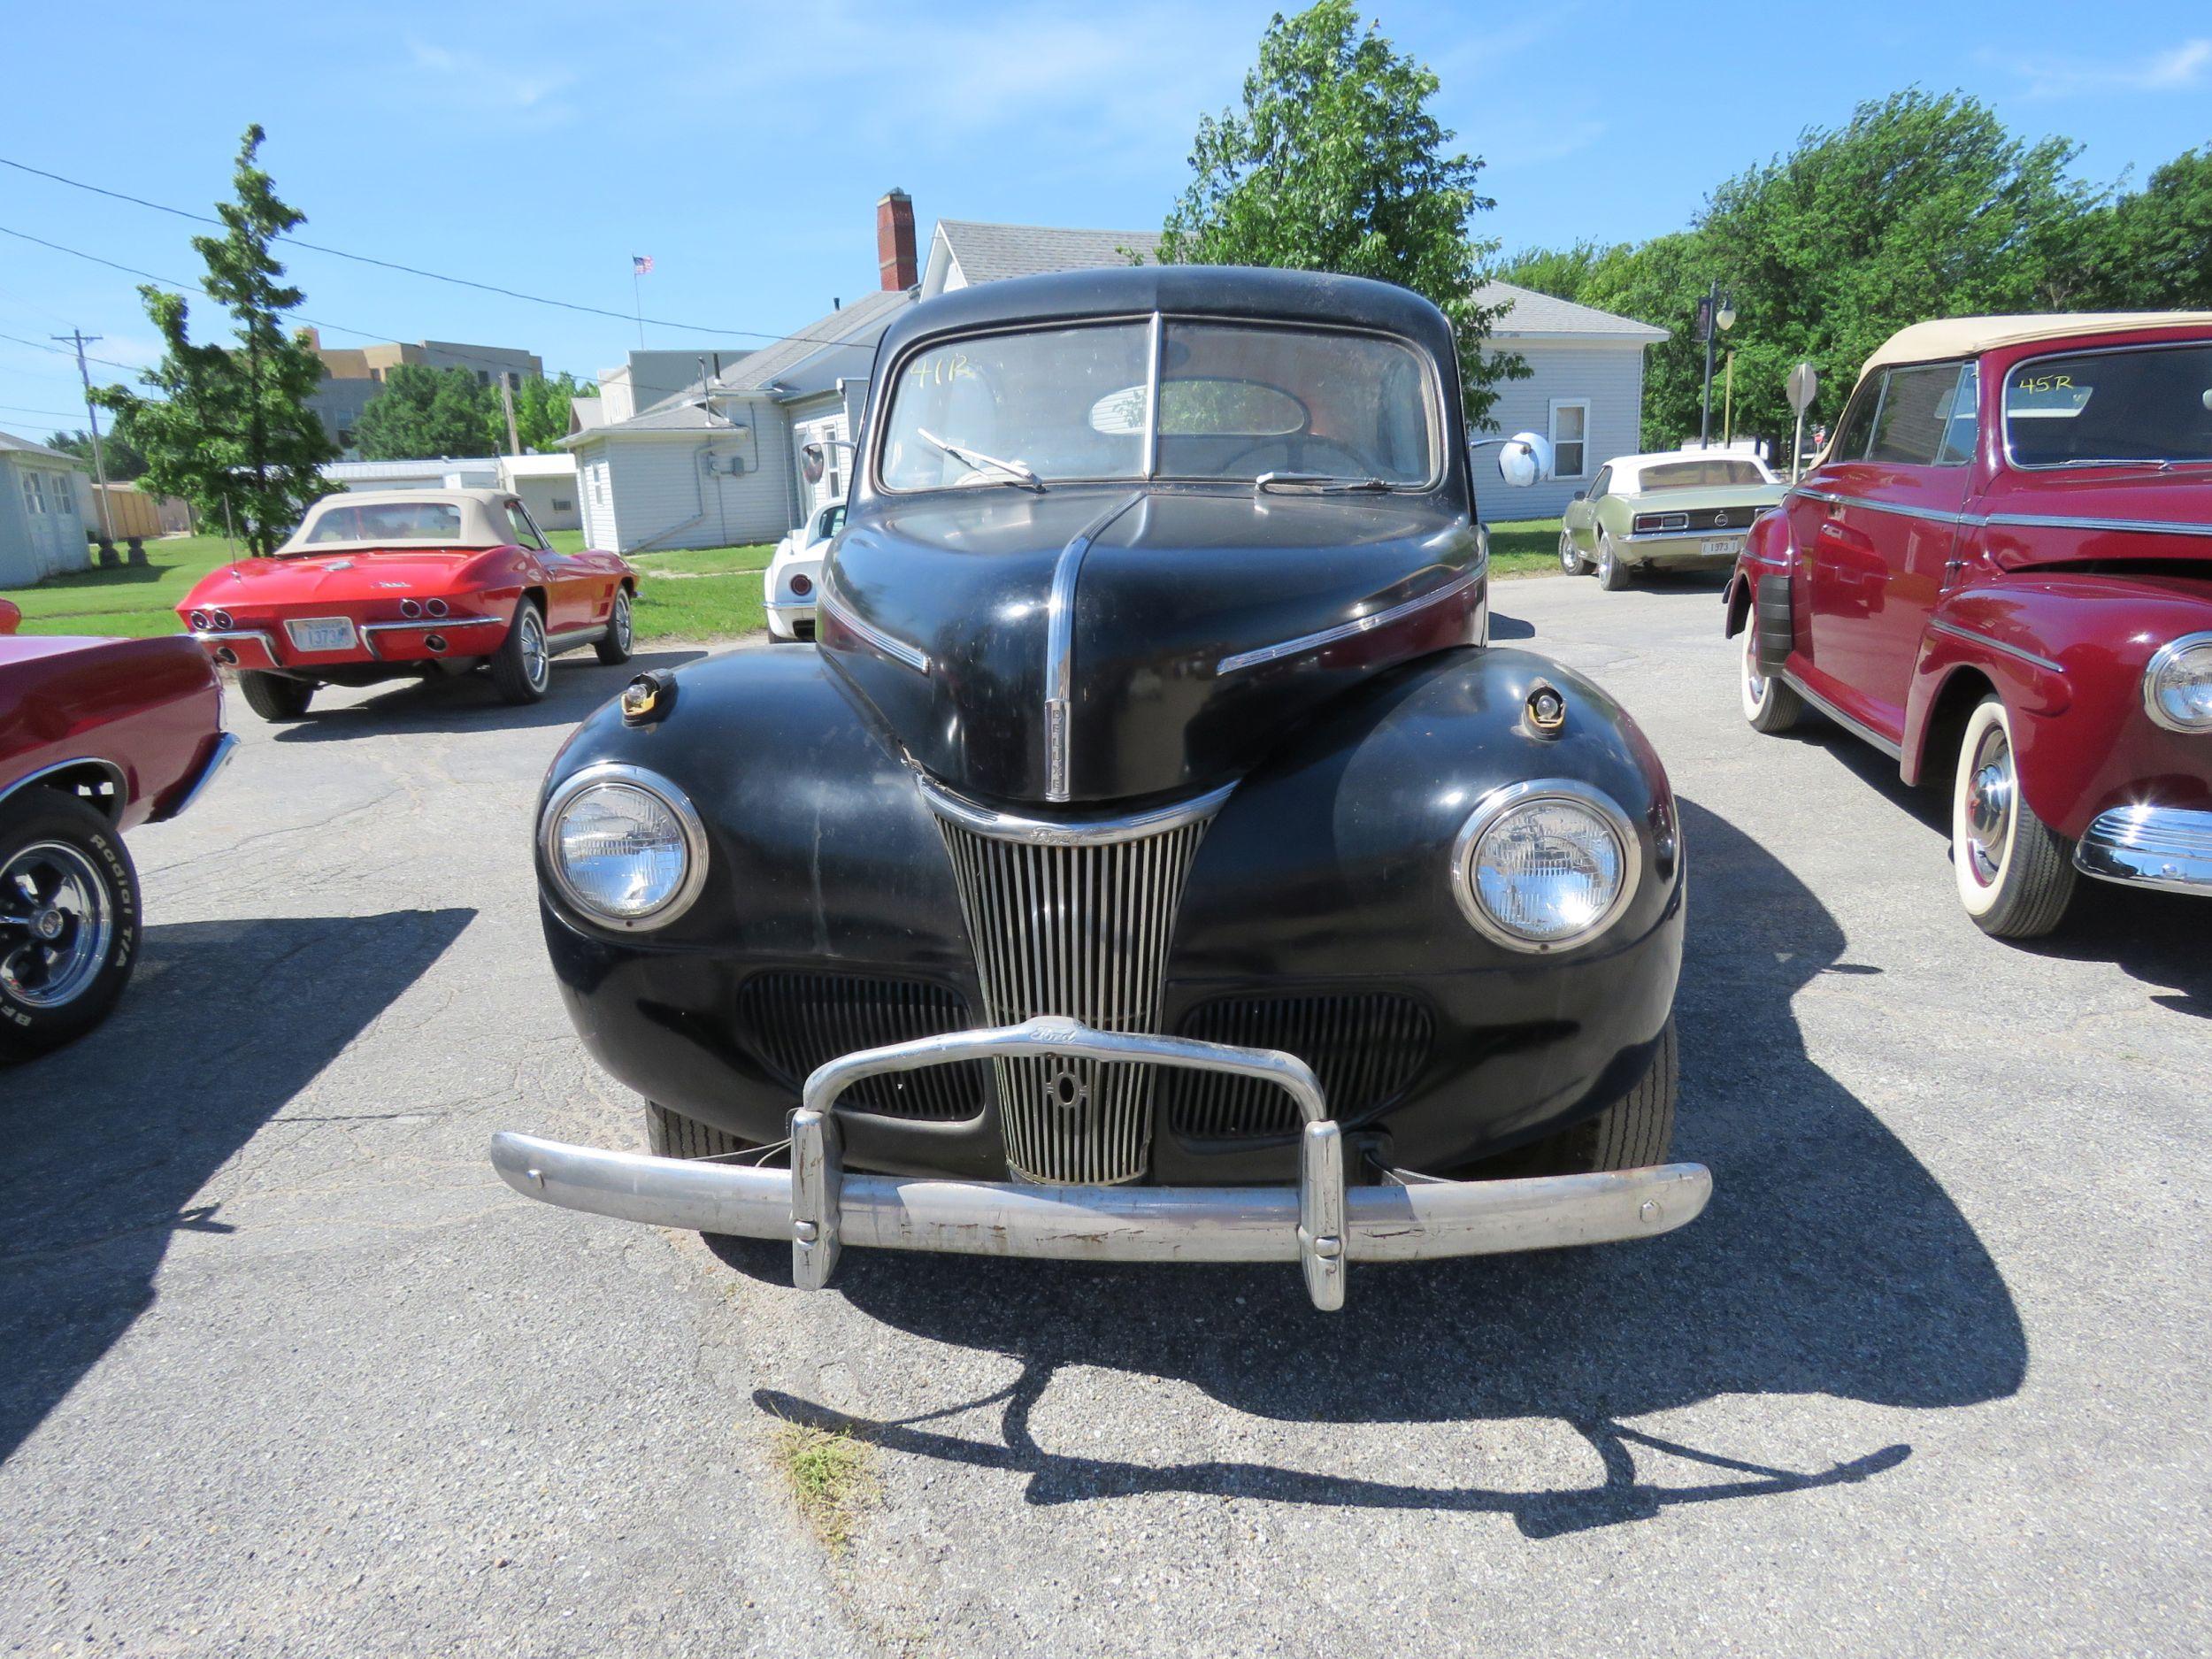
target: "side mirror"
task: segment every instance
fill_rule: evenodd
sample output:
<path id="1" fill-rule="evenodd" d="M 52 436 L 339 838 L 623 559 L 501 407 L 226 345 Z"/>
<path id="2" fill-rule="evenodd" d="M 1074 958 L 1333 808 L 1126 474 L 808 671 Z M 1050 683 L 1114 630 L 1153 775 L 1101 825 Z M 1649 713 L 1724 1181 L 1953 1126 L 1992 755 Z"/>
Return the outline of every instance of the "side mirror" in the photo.
<path id="1" fill-rule="evenodd" d="M 1541 434 L 1525 430 L 1516 434 L 1501 447 L 1498 464 L 1502 477 L 1509 487 L 1526 488 L 1555 475 L 1555 456 L 1549 440 Z"/>
<path id="2" fill-rule="evenodd" d="M 1587 496 L 1587 490 L 1576 490 L 1571 496 L 1572 501 L 1580 502 L 1586 500 Z"/>
<path id="3" fill-rule="evenodd" d="M 818 442 L 810 442 L 802 447 L 800 465 L 802 475 L 807 484 L 810 486 L 820 484 L 826 472 L 826 455 L 823 445 Z"/>

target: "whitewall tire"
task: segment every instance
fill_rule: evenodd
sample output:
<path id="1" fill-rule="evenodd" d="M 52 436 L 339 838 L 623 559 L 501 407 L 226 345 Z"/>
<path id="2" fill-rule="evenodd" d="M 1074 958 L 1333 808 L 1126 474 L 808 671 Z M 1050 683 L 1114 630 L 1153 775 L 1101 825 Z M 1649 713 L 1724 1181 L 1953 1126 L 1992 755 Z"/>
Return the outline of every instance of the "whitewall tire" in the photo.
<path id="1" fill-rule="evenodd" d="M 1961 902 L 1978 925 L 1992 936 L 2021 939 L 2047 935 L 2062 921 L 2076 884 L 2071 843 L 2039 820 L 2020 788 L 2010 715 L 2001 699 L 1993 694 L 1978 705 L 1966 725 L 1953 782 L 1952 837 L 1955 875 Z"/>
<path id="2" fill-rule="evenodd" d="M 1740 660 L 1740 699 L 1746 719 L 1757 732 L 1777 735 L 1795 727 L 1801 715 L 1804 703 L 1796 690 L 1776 675 L 1762 674 L 1756 660 L 1756 626 L 1747 621 L 1741 634 L 1742 647 Z"/>

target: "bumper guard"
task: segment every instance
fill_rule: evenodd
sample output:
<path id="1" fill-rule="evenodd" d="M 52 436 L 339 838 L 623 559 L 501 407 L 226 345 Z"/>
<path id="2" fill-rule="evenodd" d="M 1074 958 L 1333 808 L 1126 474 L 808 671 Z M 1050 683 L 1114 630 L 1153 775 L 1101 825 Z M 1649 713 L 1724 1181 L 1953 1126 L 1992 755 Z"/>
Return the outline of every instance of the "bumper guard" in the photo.
<path id="1" fill-rule="evenodd" d="M 1710 1173 L 1701 1164 L 1674 1164 L 1614 1172 L 1489 1181 L 1345 1187 L 1341 1137 L 1311 1070 L 1294 1055 L 1171 1037 L 1102 1032 L 1066 1018 L 1041 1017 L 1014 1026 L 955 1033 L 845 1055 L 812 1072 L 792 1118 L 791 1169 L 762 1168 L 601 1150 L 504 1132 L 492 1137 L 492 1164 L 516 1191 L 572 1210 L 711 1233 L 793 1240 L 795 1284 L 811 1290 L 826 1285 L 844 1245 L 1073 1260 L 1133 1262 L 1299 1262 L 1314 1305 L 1327 1311 L 1343 1306 L 1346 1263 L 1488 1254 L 1627 1240 L 1668 1232 L 1696 1217 L 1710 1195 Z M 1262 1079 L 1290 1093 L 1305 1119 L 1297 1187 L 1064 1187 L 970 1182 L 843 1172 L 834 1103 L 846 1088 L 866 1077 L 956 1062 L 1044 1053 L 1110 1062 L 1140 1062 Z"/>

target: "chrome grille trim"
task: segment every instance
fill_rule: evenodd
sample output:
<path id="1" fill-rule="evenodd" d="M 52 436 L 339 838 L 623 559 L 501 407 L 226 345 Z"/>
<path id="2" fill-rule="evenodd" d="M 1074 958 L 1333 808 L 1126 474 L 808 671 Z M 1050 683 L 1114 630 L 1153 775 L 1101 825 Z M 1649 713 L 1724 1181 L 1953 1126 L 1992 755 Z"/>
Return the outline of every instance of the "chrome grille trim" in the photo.
<path id="1" fill-rule="evenodd" d="M 1211 819 L 1233 790 L 1233 783 L 1176 803 L 1136 813 L 1102 817 L 1045 819 L 1027 818 L 967 800 L 917 772 L 917 781 L 925 802 L 937 816 L 988 839 L 1058 846 L 1100 844 L 1129 840 L 1159 833 L 1202 819 Z"/>
<path id="2" fill-rule="evenodd" d="M 1307 994 L 1244 995 L 1212 999 L 1190 1009 L 1179 1021 L 1177 1034 L 1191 1040 L 1290 1053 L 1305 1061 L 1321 1082 L 1334 1120 L 1351 1123 L 1371 1114 L 1403 1093 L 1427 1064 L 1432 1048 L 1435 1023 L 1426 1005 L 1403 993 L 1347 991 Z M 1174 1133 L 1193 1140 L 1292 1137 L 1302 1126 L 1294 1102 L 1266 1085 L 1231 1074 L 1175 1071 L 1163 1079 L 1162 1110 Z"/>
<path id="3" fill-rule="evenodd" d="M 818 1067 L 851 1052 L 961 1031 L 971 1025 L 966 1001 L 955 990 L 925 981 L 827 971 L 769 970 L 750 976 L 739 987 L 734 1012 L 741 1041 L 772 1072 L 796 1090 Z M 988 1104 L 992 1079 L 979 1061 L 864 1079 L 845 1093 L 839 1108 L 916 1121 L 949 1122 L 976 1118 Z"/>
<path id="4" fill-rule="evenodd" d="M 1041 822 L 987 813 L 988 827 L 978 827 L 975 807 L 926 786 L 924 798 L 937 812 L 977 962 L 987 1024 L 1008 1026 L 1038 1016 L 1063 1016 L 1104 1032 L 1156 1034 L 1163 976 L 1188 869 L 1225 789 L 1164 811 L 1064 828 L 1065 833 L 1045 836 Z M 1154 1113 L 1154 1067 L 1094 1059 L 1012 1057 L 994 1059 L 1009 1170 L 1018 1179 L 1055 1184 L 1112 1185 L 1141 1179 L 1148 1165 Z"/>

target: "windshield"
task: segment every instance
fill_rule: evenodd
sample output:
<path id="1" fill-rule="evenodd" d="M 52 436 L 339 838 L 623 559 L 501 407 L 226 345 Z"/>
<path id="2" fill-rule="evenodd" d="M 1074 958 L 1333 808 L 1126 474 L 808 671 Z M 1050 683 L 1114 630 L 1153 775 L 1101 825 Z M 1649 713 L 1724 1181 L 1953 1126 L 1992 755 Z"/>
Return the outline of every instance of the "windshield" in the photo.
<path id="1" fill-rule="evenodd" d="M 2039 358 L 2018 365 L 2006 377 L 2003 394 L 2007 446 L 2012 463 L 2024 466 L 2091 465 L 2099 464 L 2212 461 L 2212 343 L 2193 342 L 2145 349 L 2122 349 Z"/>
<path id="2" fill-rule="evenodd" d="M 1765 485 L 1773 481 L 1759 464 L 1750 459 L 1709 458 L 1685 462 L 1676 462 L 1642 467 L 1638 476 L 1638 490 L 1646 493 L 1675 489 Z"/>
<path id="3" fill-rule="evenodd" d="M 404 502 L 326 507 L 302 540 L 303 545 L 336 542 L 457 540 L 462 533 L 460 507 L 443 502 Z"/>
<path id="4" fill-rule="evenodd" d="M 1120 322 L 978 336 L 931 348 L 908 360 L 893 390 L 878 467 L 882 488 L 898 490 L 1155 477 L 1251 482 L 1271 472 L 1425 488 L 1435 475 L 1439 423 L 1433 378 L 1424 355 L 1396 339 L 1287 326 L 1169 321 L 1163 326 L 1157 411 L 1154 411 L 1148 323 Z"/>

